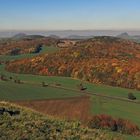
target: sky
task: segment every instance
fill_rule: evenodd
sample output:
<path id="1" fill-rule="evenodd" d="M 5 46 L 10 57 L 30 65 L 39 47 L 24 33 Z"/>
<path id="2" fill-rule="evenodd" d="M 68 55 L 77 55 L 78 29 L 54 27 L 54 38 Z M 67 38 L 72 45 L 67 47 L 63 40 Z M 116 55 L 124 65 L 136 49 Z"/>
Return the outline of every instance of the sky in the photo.
<path id="1" fill-rule="evenodd" d="M 91 30 L 89 29 L 98 30 L 119 30 L 123 29 L 134 30 L 140 30 L 140 0 L 0 0 L 0 30 Z"/>

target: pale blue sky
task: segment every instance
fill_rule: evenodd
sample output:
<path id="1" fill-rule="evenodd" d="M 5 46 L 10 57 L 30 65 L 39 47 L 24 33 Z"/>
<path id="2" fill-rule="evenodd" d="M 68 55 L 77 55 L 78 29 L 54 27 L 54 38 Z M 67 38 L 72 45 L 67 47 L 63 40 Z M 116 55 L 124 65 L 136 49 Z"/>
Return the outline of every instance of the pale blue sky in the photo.
<path id="1" fill-rule="evenodd" d="M 115 30 L 119 29 L 140 30 L 140 0 L 0 0 L 0 30 L 6 30 L 10 29 L 13 30 L 47 30 L 76 29 L 80 30 L 85 29 L 111 29 Z"/>

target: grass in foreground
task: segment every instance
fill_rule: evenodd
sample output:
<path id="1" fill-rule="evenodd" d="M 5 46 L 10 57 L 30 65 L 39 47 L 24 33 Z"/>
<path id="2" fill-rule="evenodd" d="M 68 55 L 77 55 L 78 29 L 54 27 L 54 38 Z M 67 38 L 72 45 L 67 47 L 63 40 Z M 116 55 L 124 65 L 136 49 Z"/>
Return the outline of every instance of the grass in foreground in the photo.
<path id="1" fill-rule="evenodd" d="M 9 111 L 20 111 L 20 114 L 14 115 L 12 116 L 8 113 L 0 114 L 0 139 L 3 140 L 27 139 L 34 140 L 46 140 L 44 139 L 52 140 L 56 140 L 54 139 L 60 140 L 64 139 L 65 140 L 90 140 L 88 139 L 95 140 L 121 140 L 122 138 L 119 134 L 107 132 L 108 131 L 98 130 L 92 129 L 92 130 L 81 126 L 79 122 L 67 122 L 69 121 L 55 119 L 48 116 L 44 116 L 36 112 L 23 108 L 12 105 L 8 103 L 2 102 L 0 102 L 0 107 L 5 109 Z"/>

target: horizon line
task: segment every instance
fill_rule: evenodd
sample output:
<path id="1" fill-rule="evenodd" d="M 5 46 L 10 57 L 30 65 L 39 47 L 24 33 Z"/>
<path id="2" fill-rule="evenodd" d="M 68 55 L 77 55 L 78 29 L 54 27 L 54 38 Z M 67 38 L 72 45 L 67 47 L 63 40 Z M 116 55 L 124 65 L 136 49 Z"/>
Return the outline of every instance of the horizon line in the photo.
<path id="1" fill-rule="evenodd" d="M 132 29 L 0 29 L 0 31 L 140 31 L 140 29 L 134 29 L 130 28 Z"/>

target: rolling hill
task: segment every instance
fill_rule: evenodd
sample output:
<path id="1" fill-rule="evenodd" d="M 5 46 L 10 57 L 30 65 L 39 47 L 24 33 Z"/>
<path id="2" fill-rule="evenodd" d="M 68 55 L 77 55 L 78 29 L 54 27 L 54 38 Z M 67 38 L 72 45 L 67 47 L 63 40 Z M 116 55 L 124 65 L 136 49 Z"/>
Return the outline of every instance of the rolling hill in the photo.
<path id="1" fill-rule="evenodd" d="M 113 37 L 109 37 L 103 36 L 105 37 L 96 37 L 92 39 L 84 40 L 76 42 L 75 46 L 60 51 L 56 53 L 43 55 L 30 59 L 26 59 L 14 61 L 10 63 L 6 66 L 6 69 L 12 72 L 21 73 L 36 74 L 50 76 L 63 76 L 76 78 L 98 84 L 104 84 L 114 86 L 118 86 L 126 88 L 140 89 L 140 45 L 132 41 L 117 38 Z"/>
<path id="2" fill-rule="evenodd" d="M 110 127 L 114 130 L 116 121 L 118 126 L 117 131 L 126 134 L 130 134 L 134 136 L 126 135 L 122 136 L 128 140 L 137 139 L 135 135 L 139 136 L 138 130 L 140 125 L 139 116 L 139 101 L 140 97 L 139 92 L 135 89 L 139 89 L 139 57 L 140 45 L 129 40 L 112 37 L 104 36 L 102 37 L 95 37 L 90 39 L 80 40 L 76 40 L 74 45 L 61 49 L 55 46 L 51 46 L 53 41 L 57 44 L 55 40 L 48 40 L 49 46 L 43 46 L 41 51 L 37 54 L 26 54 L 12 56 L 8 55 L 1 55 L 0 58 L 3 62 L 0 68 L 1 77 L 3 74 L 7 80 L 0 80 L 0 87 L 1 91 L 0 96 L 0 100 L 8 100 L 20 105 L 29 107 L 46 114 L 74 119 L 83 120 L 87 122 L 89 118 L 93 115 L 93 121 L 91 120 L 90 128 L 97 128 L 95 124 L 98 119 L 101 119 L 100 129 L 110 130 L 106 132 L 109 140 L 114 138 L 116 134 L 111 138 Z M 128 93 L 132 93 L 136 96 L 137 100 L 133 102 L 127 99 Z M 84 91 L 79 90 L 79 84 L 82 83 L 87 89 Z M 15 83 L 15 79 L 19 79 L 22 83 Z M 43 81 L 47 86 L 41 86 Z M 123 129 L 120 129 L 120 125 L 123 125 Z M 96 139 L 102 139 L 99 135 Z M 108 118 L 112 120 L 108 123 Z M 56 41 L 61 42 L 61 39 Z M 103 132 L 100 130 L 94 130 L 97 131 Z M 69 40 L 62 40 L 64 41 L 71 41 Z M 113 86 L 120 86 L 118 87 L 111 87 Z M 84 116 L 81 114 L 85 112 Z M 19 43 L 24 40 L 20 40 Z M 126 89 L 119 87 L 125 87 Z M 133 89 L 127 89 L 132 87 Z M 81 132 L 80 136 L 82 136 Z M 110 85 L 112 86 L 105 86 Z"/>

